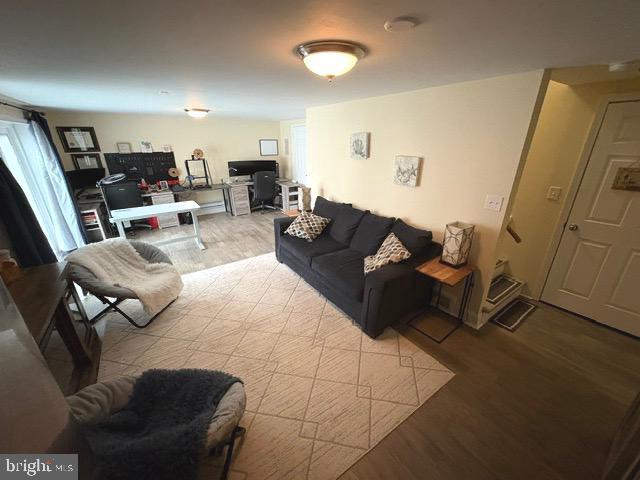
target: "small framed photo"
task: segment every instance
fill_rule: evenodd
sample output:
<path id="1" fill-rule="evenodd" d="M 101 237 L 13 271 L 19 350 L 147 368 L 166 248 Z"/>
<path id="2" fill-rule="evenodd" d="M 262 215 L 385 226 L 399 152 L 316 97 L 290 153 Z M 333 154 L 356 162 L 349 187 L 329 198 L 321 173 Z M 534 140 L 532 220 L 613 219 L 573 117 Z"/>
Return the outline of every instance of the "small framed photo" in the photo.
<path id="1" fill-rule="evenodd" d="M 103 166 L 100 155 L 99 153 L 90 153 L 88 154 L 73 154 L 71 155 L 74 166 L 76 170 L 88 169 L 99 168 L 103 168 Z"/>
<path id="2" fill-rule="evenodd" d="M 141 141 L 140 144 L 142 153 L 153 153 L 153 147 L 150 141 Z"/>
<path id="3" fill-rule="evenodd" d="M 120 142 L 116 143 L 118 153 L 123 154 L 128 154 L 132 153 L 132 146 L 130 142 Z"/>
<path id="4" fill-rule="evenodd" d="M 172 146 L 168 144 L 162 146 L 162 150 L 164 153 L 168 153 L 172 152 Z"/>
<path id="5" fill-rule="evenodd" d="M 57 127 L 58 134 L 65 152 L 71 153 L 94 152 L 100 151 L 100 147 L 93 127 Z"/>
<path id="6" fill-rule="evenodd" d="M 259 139 L 260 152 L 260 156 L 278 156 L 278 139 Z"/>

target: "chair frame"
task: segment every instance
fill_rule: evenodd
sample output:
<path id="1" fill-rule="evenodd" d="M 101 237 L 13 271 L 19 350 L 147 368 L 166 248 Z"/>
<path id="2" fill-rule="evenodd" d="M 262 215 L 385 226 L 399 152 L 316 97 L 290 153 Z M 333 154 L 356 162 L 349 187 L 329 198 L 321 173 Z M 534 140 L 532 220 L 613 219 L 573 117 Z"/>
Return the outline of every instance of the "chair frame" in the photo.
<path id="1" fill-rule="evenodd" d="M 124 317 L 130 324 L 139 329 L 142 329 L 148 326 L 176 300 L 174 299 L 160 311 L 153 316 L 144 324 L 139 324 L 126 313 L 117 306 L 128 298 L 116 298 L 115 301 L 111 301 L 106 297 L 94 295 L 104 304 L 108 305 L 93 317 L 89 321 L 92 325 L 99 321 L 101 317 L 111 311 L 115 311 Z"/>
<path id="2" fill-rule="evenodd" d="M 231 466 L 233 452 L 236 440 L 245 436 L 246 430 L 244 427 L 236 426 L 232 432 L 228 440 L 224 444 L 220 445 L 213 450 L 213 454 L 220 454 L 226 445 L 228 447 L 224 465 L 222 471 L 220 478 L 222 480 L 226 480 Z"/>

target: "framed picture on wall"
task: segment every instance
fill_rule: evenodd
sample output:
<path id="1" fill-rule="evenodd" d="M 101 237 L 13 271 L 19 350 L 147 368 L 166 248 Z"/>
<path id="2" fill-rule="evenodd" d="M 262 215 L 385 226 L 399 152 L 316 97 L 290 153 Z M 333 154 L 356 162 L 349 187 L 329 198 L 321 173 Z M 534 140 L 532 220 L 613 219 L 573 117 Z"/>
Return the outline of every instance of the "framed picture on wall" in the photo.
<path id="1" fill-rule="evenodd" d="M 96 152 L 101 150 L 93 127 L 57 127 L 57 131 L 61 140 L 65 152 L 71 153 L 90 152 Z"/>
<path id="2" fill-rule="evenodd" d="M 259 139 L 260 152 L 260 156 L 278 156 L 278 139 Z"/>
<path id="3" fill-rule="evenodd" d="M 116 145 L 118 152 L 118 153 L 123 154 L 127 154 L 132 153 L 132 146 L 130 142 L 117 142 Z"/>
<path id="4" fill-rule="evenodd" d="M 101 159 L 100 153 L 89 153 L 87 154 L 73 154 L 71 155 L 74 166 L 76 170 L 95 168 L 102 168 L 103 166 Z"/>

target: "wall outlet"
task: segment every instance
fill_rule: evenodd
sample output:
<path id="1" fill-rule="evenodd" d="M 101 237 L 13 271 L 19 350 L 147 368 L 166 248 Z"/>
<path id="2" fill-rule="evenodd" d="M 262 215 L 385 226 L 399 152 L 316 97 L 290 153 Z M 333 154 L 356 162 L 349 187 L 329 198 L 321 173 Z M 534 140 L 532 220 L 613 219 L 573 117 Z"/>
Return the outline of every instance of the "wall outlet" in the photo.
<path id="1" fill-rule="evenodd" d="M 504 200 L 504 197 L 499 195 L 487 195 L 485 199 L 484 206 L 485 209 L 492 210 L 497 212 L 501 211 Z"/>
<path id="2" fill-rule="evenodd" d="M 549 200 L 554 201 L 559 201 L 562 193 L 562 188 L 560 187 L 554 186 L 550 186 L 548 190 L 546 198 Z"/>

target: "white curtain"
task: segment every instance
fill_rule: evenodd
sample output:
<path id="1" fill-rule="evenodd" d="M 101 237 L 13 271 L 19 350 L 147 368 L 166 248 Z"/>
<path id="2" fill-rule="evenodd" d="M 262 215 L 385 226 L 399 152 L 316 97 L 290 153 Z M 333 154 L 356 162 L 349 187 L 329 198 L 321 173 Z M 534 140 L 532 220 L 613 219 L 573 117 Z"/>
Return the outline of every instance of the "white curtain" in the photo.
<path id="1" fill-rule="evenodd" d="M 40 224 L 42 229 L 58 259 L 61 260 L 67 253 L 80 247 L 85 244 L 77 219 L 76 209 L 68 190 L 64 173 L 44 133 L 38 124 L 32 121 L 27 125 L 14 128 L 22 150 L 17 156 L 21 175 L 15 176 L 24 178 L 22 187 Z"/>

